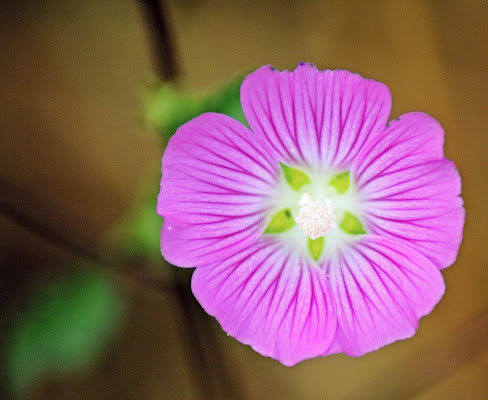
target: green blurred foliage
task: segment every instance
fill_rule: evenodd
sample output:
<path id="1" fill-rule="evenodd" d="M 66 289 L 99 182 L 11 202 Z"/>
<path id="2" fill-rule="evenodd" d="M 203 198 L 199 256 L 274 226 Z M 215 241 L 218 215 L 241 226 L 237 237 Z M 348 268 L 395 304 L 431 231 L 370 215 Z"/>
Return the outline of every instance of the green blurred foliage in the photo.
<path id="1" fill-rule="evenodd" d="M 205 112 L 216 112 L 225 114 L 247 125 L 247 122 L 243 113 L 240 100 L 240 87 L 243 80 L 247 74 L 241 74 L 234 78 L 231 82 L 217 90 L 209 91 L 201 94 L 189 93 L 185 93 L 178 90 L 171 84 L 162 84 L 146 92 L 143 97 L 143 110 L 145 119 L 149 126 L 154 129 L 163 134 L 164 139 L 168 139 L 176 132 L 177 128 L 193 118 Z"/>
<path id="2" fill-rule="evenodd" d="M 76 372 L 93 362 L 106 345 L 116 328 L 120 324 L 123 313 L 123 302 L 111 281 L 101 274 L 87 271 L 79 271 L 67 277 L 40 287 L 35 295 L 31 298 L 23 312 L 16 314 L 7 333 L 4 372 L 3 380 L 7 390 L 12 394 L 20 393 L 36 380 L 47 375 L 56 375 Z"/>
<path id="3" fill-rule="evenodd" d="M 129 263 L 138 262 L 142 260 L 151 261 L 161 261 L 160 242 L 160 235 L 163 219 L 156 213 L 157 193 L 159 189 L 159 183 L 157 177 L 153 179 L 148 179 L 148 182 L 142 182 L 141 188 L 135 197 L 134 204 L 110 230 L 106 233 L 104 238 L 105 246 L 112 257 Z M 152 186 L 147 184 L 152 182 Z"/>
<path id="4" fill-rule="evenodd" d="M 161 217 L 156 214 L 157 195 L 153 195 L 148 197 L 146 201 L 142 205 L 138 213 L 133 220 L 130 231 L 126 250 L 132 255 L 139 258 L 145 255 L 157 254 L 158 258 L 160 257 L 160 233 L 163 221 Z"/>

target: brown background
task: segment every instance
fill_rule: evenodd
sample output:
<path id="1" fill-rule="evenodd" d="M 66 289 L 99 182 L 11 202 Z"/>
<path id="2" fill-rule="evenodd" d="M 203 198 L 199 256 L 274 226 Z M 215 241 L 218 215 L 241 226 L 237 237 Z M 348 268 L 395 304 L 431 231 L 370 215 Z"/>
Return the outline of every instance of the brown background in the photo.
<path id="1" fill-rule="evenodd" d="M 425 111 L 441 121 L 446 131 L 445 154 L 456 162 L 463 179 L 463 196 L 467 213 L 464 241 L 456 264 L 444 272 L 448 292 L 433 313 L 422 321 L 417 336 L 357 359 L 341 355 L 307 361 L 289 369 L 256 353 L 227 336 L 213 322 L 211 340 L 204 343 L 214 398 L 284 399 L 371 398 L 465 399 L 488 398 L 488 251 L 487 240 L 488 152 L 488 1 L 461 1 L 296 1 L 171 0 L 165 3 L 180 70 L 180 83 L 185 89 L 212 85 L 243 70 L 268 63 L 280 68 L 294 68 L 300 60 L 313 62 L 320 68 L 344 68 L 388 84 L 393 94 L 392 118 L 412 110 Z M 133 201 L 138 180 L 159 165 L 162 149 L 156 136 L 144 133 L 139 110 L 138 87 L 155 70 L 150 41 L 141 3 L 134 1 L 22 1 L 0 5 L 0 200 L 4 210 L 17 210 L 35 221 L 38 229 L 27 229 L 7 212 L 0 213 L 0 259 L 3 279 L 14 270 L 28 276 L 37 264 L 70 262 L 78 248 L 98 253 L 101 234 Z M 129 320 L 94 368 L 71 378 L 45 380 L 25 398 L 41 399 L 198 399 L 208 397 L 195 378 L 195 367 L 185 354 L 188 344 L 174 298 L 126 281 L 121 285 L 132 306 Z M 213 356 L 213 345 L 221 349 L 223 360 Z"/>

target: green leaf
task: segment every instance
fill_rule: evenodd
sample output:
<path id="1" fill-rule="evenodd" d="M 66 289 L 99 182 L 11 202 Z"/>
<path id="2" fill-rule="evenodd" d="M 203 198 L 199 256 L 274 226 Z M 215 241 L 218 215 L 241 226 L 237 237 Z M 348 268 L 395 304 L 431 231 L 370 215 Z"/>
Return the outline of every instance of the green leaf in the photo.
<path id="1" fill-rule="evenodd" d="M 310 183 L 311 181 L 307 174 L 297 169 L 292 168 L 280 163 L 282 169 L 287 182 L 293 190 L 298 191 L 305 185 Z"/>
<path id="2" fill-rule="evenodd" d="M 148 125 L 152 128 L 162 133 L 163 136 L 168 139 L 176 132 L 177 128 L 200 114 L 207 112 L 215 112 L 225 114 L 247 125 L 240 101 L 240 87 L 243 80 L 247 74 L 241 74 L 233 79 L 230 83 L 219 89 L 200 94 L 189 93 L 178 90 L 171 84 L 162 84 L 155 88 L 147 91 L 143 97 L 143 107 L 144 117 Z"/>
<path id="3" fill-rule="evenodd" d="M 324 248 L 325 243 L 325 239 L 323 235 L 320 238 L 314 239 L 309 238 L 307 243 L 310 254 L 315 261 L 317 261 L 320 257 Z"/>
<path id="4" fill-rule="evenodd" d="M 341 194 L 345 193 L 349 189 L 350 183 L 350 171 L 346 171 L 346 172 L 338 174 L 332 177 L 329 182 L 329 185 L 334 187 L 339 194 Z"/>
<path id="5" fill-rule="evenodd" d="M 356 216 L 348 212 L 345 212 L 344 217 L 342 221 L 339 226 L 341 230 L 342 230 L 347 233 L 353 235 L 365 234 L 366 232 L 363 226 L 359 220 Z"/>
<path id="6" fill-rule="evenodd" d="M 274 215 L 263 233 L 267 234 L 274 234 L 284 232 L 288 230 L 294 226 L 295 222 L 292 216 L 291 209 L 287 208 L 288 209 L 283 209 L 279 211 Z"/>
<path id="7" fill-rule="evenodd" d="M 16 316 L 8 333 L 6 341 L 5 368 L 5 379 L 11 392 L 19 393 L 34 381 L 47 374 L 74 372 L 92 362 L 104 347 L 121 320 L 122 302 L 111 282 L 102 275 L 89 272 L 73 274 L 69 279 L 59 280 L 44 287 L 29 301 L 24 312 Z"/>

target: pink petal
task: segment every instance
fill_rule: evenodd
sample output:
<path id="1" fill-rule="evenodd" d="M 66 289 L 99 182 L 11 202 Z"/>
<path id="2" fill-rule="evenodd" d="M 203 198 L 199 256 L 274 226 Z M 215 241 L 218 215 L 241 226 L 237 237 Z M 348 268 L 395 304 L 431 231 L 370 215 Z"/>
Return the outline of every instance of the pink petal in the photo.
<path id="1" fill-rule="evenodd" d="M 391 106 L 391 96 L 388 88 L 382 84 L 345 71 L 318 71 L 315 66 L 308 64 L 300 64 L 294 72 L 278 71 L 269 66 L 264 66 L 246 77 L 241 88 L 241 97 L 243 110 L 252 129 L 273 154 L 282 162 L 293 165 L 306 165 L 318 167 L 340 167 L 347 168 L 358 153 L 367 139 L 381 131 L 387 122 Z"/>
<path id="2" fill-rule="evenodd" d="M 351 173 L 356 181 L 364 207 L 367 226 L 369 232 L 394 238 L 415 248 L 430 259 L 440 268 L 448 267 L 455 261 L 461 241 L 465 215 L 460 196 L 461 181 L 454 164 L 443 157 L 443 130 L 436 120 L 424 113 L 409 113 L 394 121 L 381 137 L 368 143 L 352 166 Z"/>
<path id="3" fill-rule="evenodd" d="M 256 241 L 265 228 L 264 224 L 269 198 L 277 181 L 278 163 L 273 161 L 257 141 L 252 132 L 238 122 L 222 114 L 207 113 L 203 114 L 180 127 L 169 143 L 163 157 L 161 191 L 158 197 L 157 212 L 165 218 L 161 234 L 162 255 L 170 262 L 182 267 L 190 267 L 199 266 L 221 260 L 247 247 Z"/>
<path id="4" fill-rule="evenodd" d="M 338 324 L 336 340 L 326 354 L 342 352 L 352 356 L 359 356 L 401 339 L 405 339 L 414 335 L 421 317 L 429 314 L 442 297 L 445 287 L 441 273 L 435 265 L 417 251 L 394 240 L 377 236 L 369 235 L 347 250 L 339 257 L 325 266 L 328 271 L 337 306 Z"/>
<path id="5" fill-rule="evenodd" d="M 325 352 L 333 339 L 336 328 L 335 306 L 325 274 L 316 267 L 311 267 L 305 259 L 289 253 L 281 245 L 268 238 L 259 241 L 247 249 L 223 262 L 202 268 L 197 268 L 192 277 L 192 289 L 195 296 L 207 313 L 215 317 L 226 332 L 240 341 L 251 346 L 262 355 L 273 357 L 285 365 L 291 366 L 305 359 L 317 356 Z"/>

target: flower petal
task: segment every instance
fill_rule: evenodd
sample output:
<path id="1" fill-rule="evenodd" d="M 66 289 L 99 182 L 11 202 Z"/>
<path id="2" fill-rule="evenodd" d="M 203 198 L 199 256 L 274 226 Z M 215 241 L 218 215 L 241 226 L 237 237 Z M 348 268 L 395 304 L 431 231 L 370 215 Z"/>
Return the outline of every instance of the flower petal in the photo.
<path id="1" fill-rule="evenodd" d="M 354 176 L 363 204 L 368 232 L 395 238 L 415 248 L 430 259 L 440 268 L 448 267 L 455 261 L 461 241 L 465 214 L 460 196 L 461 181 L 454 164 L 443 157 L 443 130 L 436 120 L 424 113 L 410 113 L 393 122 L 380 138 L 369 142 L 353 164 L 351 172 Z"/>
<path id="2" fill-rule="evenodd" d="M 182 267 L 194 267 L 221 260 L 247 247 L 256 241 L 265 228 L 265 220 L 270 195 L 279 178 L 279 163 L 272 160 L 248 129 L 238 122 L 222 114 L 209 113 L 203 114 L 180 127 L 169 143 L 163 157 L 163 174 L 157 208 L 158 213 L 165 219 L 161 234 L 162 255 L 170 262 Z"/>
<path id="3" fill-rule="evenodd" d="M 326 354 L 342 352 L 352 356 L 360 356 L 395 341 L 413 336 L 417 328 L 419 319 L 423 316 L 429 314 L 442 297 L 445 287 L 441 273 L 435 265 L 417 251 L 394 240 L 372 235 L 368 235 L 343 252 L 337 259 L 329 261 L 325 267 L 329 275 L 337 306 L 338 324 L 336 340 Z"/>
<path id="4" fill-rule="evenodd" d="M 383 129 L 387 122 L 391 107 L 391 96 L 388 88 L 382 84 L 345 71 L 318 71 L 315 66 L 301 63 L 294 72 L 278 71 L 269 66 L 264 66 L 246 77 L 241 87 L 241 98 L 243 110 L 252 129 L 275 156 L 287 165 L 306 165 L 318 167 L 348 167 L 367 139 Z"/>
<path id="5" fill-rule="evenodd" d="M 192 282 L 193 293 L 207 313 L 216 317 L 225 331 L 238 340 L 251 346 L 262 355 L 273 357 L 285 365 L 291 366 L 305 359 L 317 356 L 325 352 L 329 346 L 335 334 L 336 326 L 335 306 L 325 274 L 316 267 L 311 267 L 307 260 L 284 250 L 282 245 L 269 238 L 263 238 L 247 249 L 223 262 L 202 268 L 197 268 L 193 275 Z"/>

